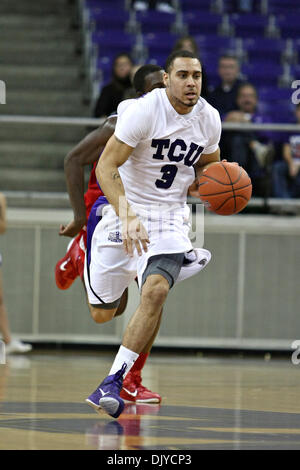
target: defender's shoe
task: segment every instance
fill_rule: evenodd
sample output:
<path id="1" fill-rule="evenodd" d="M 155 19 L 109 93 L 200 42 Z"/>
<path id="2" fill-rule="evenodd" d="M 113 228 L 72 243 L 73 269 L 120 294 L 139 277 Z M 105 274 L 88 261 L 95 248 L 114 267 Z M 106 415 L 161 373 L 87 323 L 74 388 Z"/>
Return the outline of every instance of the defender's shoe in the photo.
<path id="1" fill-rule="evenodd" d="M 78 276 L 83 277 L 84 263 L 85 250 L 84 243 L 84 235 L 82 230 L 69 244 L 65 256 L 57 262 L 55 269 L 55 278 L 56 284 L 59 289 L 65 290 L 69 288 L 73 283 Z"/>
<path id="2" fill-rule="evenodd" d="M 160 395 L 151 391 L 142 385 L 141 371 L 135 371 L 133 372 L 129 372 L 123 382 L 123 387 L 120 394 L 121 398 L 126 401 L 140 403 L 160 403 L 162 399 Z"/>
<path id="3" fill-rule="evenodd" d="M 120 396 L 120 392 L 122 387 L 123 381 L 123 375 L 126 369 L 126 363 L 124 363 L 121 369 L 114 374 L 106 377 L 96 390 L 85 400 L 91 406 L 97 411 L 103 409 L 106 413 L 115 418 L 117 418 L 123 411 L 125 406 L 124 402 Z"/>

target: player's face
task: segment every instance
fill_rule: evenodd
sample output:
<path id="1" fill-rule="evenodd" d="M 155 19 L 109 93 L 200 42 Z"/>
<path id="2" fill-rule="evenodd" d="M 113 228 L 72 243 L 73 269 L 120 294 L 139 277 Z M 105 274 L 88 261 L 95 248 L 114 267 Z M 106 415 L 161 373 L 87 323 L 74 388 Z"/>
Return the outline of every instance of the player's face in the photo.
<path id="1" fill-rule="evenodd" d="M 167 93 L 171 103 L 179 114 L 185 114 L 190 112 L 192 107 L 197 103 L 201 92 L 202 80 L 202 71 L 200 61 L 195 58 L 179 57 L 174 60 L 169 73 L 164 75 Z"/>
<path id="2" fill-rule="evenodd" d="M 165 88 L 165 86 L 163 78 L 164 74 L 163 70 L 159 71 L 153 72 L 146 76 L 145 80 L 145 84 L 144 93 L 147 93 L 152 91 L 153 89 L 158 88 Z"/>

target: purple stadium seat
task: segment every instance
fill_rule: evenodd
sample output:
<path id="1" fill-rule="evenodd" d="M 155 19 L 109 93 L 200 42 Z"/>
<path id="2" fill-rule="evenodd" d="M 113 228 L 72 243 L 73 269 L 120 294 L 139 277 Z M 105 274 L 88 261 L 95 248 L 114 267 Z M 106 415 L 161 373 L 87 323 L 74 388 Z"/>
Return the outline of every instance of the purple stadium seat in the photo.
<path id="1" fill-rule="evenodd" d="M 235 29 L 235 36 L 238 37 L 250 37 L 248 38 L 259 36 L 264 36 L 265 29 L 268 23 L 268 17 L 263 15 L 257 14 L 234 14 L 230 16 L 230 20 L 233 25 Z"/>
<path id="2" fill-rule="evenodd" d="M 124 10 L 125 5 L 125 1 L 123 0 L 113 0 L 113 2 L 111 0 L 85 0 L 85 6 L 90 9 L 93 8 L 112 8 L 115 10 Z M 112 2 L 113 3 L 113 8 L 112 6 Z"/>
<path id="3" fill-rule="evenodd" d="M 216 51 L 233 50 L 236 48 L 236 38 L 218 36 L 216 35 L 195 35 L 194 38 L 200 50 L 201 51 L 205 49 L 207 50 L 207 49 Z"/>
<path id="4" fill-rule="evenodd" d="M 156 33 L 148 33 L 143 36 L 145 46 L 147 47 L 150 55 L 160 54 L 160 52 L 165 53 L 170 53 L 175 43 L 179 36 L 164 32 L 158 32 Z"/>
<path id="5" fill-rule="evenodd" d="M 265 87 L 263 87 L 258 89 L 258 91 L 259 99 L 265 102 L 271 103 L 279 101 L 283 101 L 290 102 L 291 98 L 292 91 L 291 88 Z"/>
<path id="6" fill-rule="evenodd" d="M 174 23 L 176 16 L 175 14 L 164 13 L 159 11 L 153 10 L 149 10 L 145 12 L 137 12 L 137 21 L 141 24 L 143 33 L 169 32 L 172 24 Z"/>
<path id="7" fill-rule="evenodd" d="M 279 78 L 282 74 L 283 70 L 283 66 L 276 64 L 276 65 L 268 63 L 264 64 L 264 67 L 261 66 L 261 62 L 260 64 L 251 63 L 253 64 L 243 64 L 242 68 L 242 72 L 247 78 L 251 82 L 258 87 L 265 87 L 270 86 L 275 87 L 278 83 Z"/>
<path id="8" fill-rule="evenodd" d="M 277 15 L 276 20 L 277 24 L 280 29 L 280 33 L 282 38 L 295 38 L 295 39 L 299 38 L 300 32 L 300 9 L 299 12 L 293 15 L 290 14 L 286 15 Z"/>
<path id="9" fill-rule="evenodd" d="M 291 73 L 295 80 L 300 80 L 300 64 L 296 64 L 298 65 L 292 65 L 291 68 Z"/>
<path id="10" fill-rule="evenodd" d="M 188 11 L 187 12 L 199 10 L 203 10 L 209 12 L 210 10 L 211 4 L 211 0 L 183 0 L 181 3 L 182 11 L 184 12 Z"/>
<path id="11" fill-rule="evenodd" d="M 92 33 L 92 42 L 96 45 L 98 45 L 100 56 L 109 55 L 106 53 L 115 54 L 126 51 L 129 52 L 135 43 L 136 39 L 135 36 L 124 32 L 114 31 L 105 31 L 107 32 L 100 31 Z"/>
<path id="12" fill-rule="evenodd" d="M 272 14 L 279 14 L 283 13 L 290 12 L 293 14 L 298 13 L 299 15 L 300 11 L 300 5 L 298 0 L 269 0 L 268 3 L 268 12 Z"/>
<path id="13" fill-rule="evenodd" d="M 256 60 L 262 60 L 268 62 L 273 61 L 277 61 L 277 63 L 280 63 L 281 55 L 286 46 L 285 41 L 280 39 L 264 38 L 253 38 L 249 39 L 245 39 L 243 42 L 243 47 L 247 52 L 249 61 Z"/>
<path id="14" fill-rule="evenodd" d="M 127 11 L 119 10 L 115 11 L 114 9 L 91 8 L 90 11 L 90 21 L 94 23 L 97 31 L 110 30 L 116 30 L 123 31 L 127 22 L 129 18 L 129 14 Z"/>
<path id="15" fill-rule="evenodd" d="M 203 11 L 196 11 L 198 12 L 186 13 L 183 14 L 183 19 L 186 24 L 188 24 L 189 31 L 191 35 L 202 35 L 206 34 L 210 35 L 217 34 L 219 27 L 222 21 L 222 15 L 210 13 Z"/>
<path id="16" fill-rule="evenodd" d="M 163 68 L 164 68 L 166 60 L 168 56 L 168 52 L 164 53 L 157 53 L 153 55 L 149 55 L 147 62 L 148 63 L 149 63 L 161 66 Z"/>
<path id="17" fill-rule="evenodd" d="M 289 101 L 285 101 L 280 100 L 272 102 L 267 102 L 259 101 L 259 109 L 263 114 L 271 116 L 273 122 L 279 122 L 283 123 L 287 122 L 293 122 L 295 118 L 294 117 L 294 105 Z"/>

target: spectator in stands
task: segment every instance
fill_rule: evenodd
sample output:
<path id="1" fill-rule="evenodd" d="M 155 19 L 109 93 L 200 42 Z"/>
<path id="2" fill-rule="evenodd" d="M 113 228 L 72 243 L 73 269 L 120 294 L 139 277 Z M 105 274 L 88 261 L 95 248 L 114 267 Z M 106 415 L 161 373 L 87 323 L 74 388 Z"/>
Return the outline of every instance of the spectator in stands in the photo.
<path id="1" fill-rule="evenodd" d="M 145 11 L 149 9 L 155 9 L 162 12 L 169 13 L 174 13 L 175 11 L 172 0 L 132 0 L 131 4 L 133 8 L 137 11 Z"/>
<path id="2" fill-rule="evenodd" d="M 32 349 L 32 345 L 22 343 L 19 339 L 12 339 L 10 331 L 6 308 L 4 303 L 3 296 L 3 292 L 1 270 L 2 258 L 0 253 L 0 333 L 6 346 L 6 354 L 15 353 L 26 353 Z M 0 192 L 0 234 L 4 233 L 6 229 L 6 199 L 4 195 Z"/>
<path id="3" fill-rule="evenodd" d="M 133 79 L 137 70 L 143 65 L 139 64 L 138 65 L 134 65 L 131 70 L 130 75 L 131 87 L 125 90 L 123 99 L 129 99 L 136 98 L 136 91 L 133 85 Z"/>
<path id="4" fill-rule="evenodd" d="M 274 161 L 272 173 L 272 188 L 274 197 L 283 198 L 300 198 L 300 127 L 299 132 L 295 133 L 287 134 L 282 149 L 282 153 L 283 159 L 275 162 Z M 300 126 L 300 103 L 296 105 L 295 113 L 297 122 Z"/>
<path id="5" fill-rule="evenodd" d="M 106 117 L 116 110 L 119 103 L 124 99 L 124 95 L 127 89 L 130 89 L 132 85 L 131 83 L 130 76 L 131 70 L 133 66 L 133 62 L 130 56 L 126 53 L 121 53 L 115 57 L 113 65 L 112 76 L 111 82 L 103 88 L 95 106 L 94 117 Z"/>
<path id="6" fill-rule="evenodd" d="M 187 36 L 183 36 L 177 40 L 173 48 L 172 52 L 179 50 L 187 50 L 197 55 L 200 59 L 201 61 L 200 54 L 199 49 L 195 40 L 192 36 L 186 35 Z M 209 94 L 208 89 L 208 81 L 206 72 L 203 63 L 201 62 L 202 64 L 202 85 L 201 96 L 205 98 L 206 99 L 207 98 Z"/>
<path id="7" fill-rule="evenodd" d="M 244 82 L 239 78 L 240 70 L 238 59 L 232 55 L 223 55 L 219 58 L 218 71 L 220 79 L 220 83 L 209 96 L 209 102 L 219 111 L 221 118 L 230 111 L 237 109 L 236 97 L 238 88 Z"/>
<path id="8" fill-rule="evenodd" d="M 274 150 L 272 142 L 272 133 L 268 132 L 235 131 L 226 133 L 226 157 L 228 161 L 235 161 L 247 171 L 252 180 L 253 186 L 253 194 L 259 196 L 266 196 L 270 189 L 270 183 L 269 172 Z M 224 120 L 226 122 L 244 123 L 249 122 L 256 123 L 271 122 L 270 118 L 259 113 L 258 108 L 258 97 L 256 89 L 251 83 L 243 83 L 239 88 L 237 94 L 237 110 L 231 111 L 225 115 Z"/>

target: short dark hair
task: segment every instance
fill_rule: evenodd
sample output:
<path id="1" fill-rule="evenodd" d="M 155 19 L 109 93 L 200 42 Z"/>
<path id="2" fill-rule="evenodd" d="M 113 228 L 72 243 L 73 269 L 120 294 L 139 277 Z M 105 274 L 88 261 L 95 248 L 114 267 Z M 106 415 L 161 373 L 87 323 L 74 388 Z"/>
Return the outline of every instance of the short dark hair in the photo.
<path id="1" fill-rule="evenodd" d="M 237 58 L 234 54 L 226 53 L 228 54 L 224 54 L 220 55 L 218 60 L 219 62 L 224 59 L 228 59 L 236 61 L 239 66 L 240 60 L 239 62 L 238 56 Z"/>
<path id="2" fill-rule="evenodd" d="M 165 64 L 165 70 L 168 74 L 169 73 L 172 65 L 176 58 L 190 58 L 197 59 L 201 65 L 200 57 L 199 59 L 198 55 L 192 52 L 185 50 L 177 50 L 173 52 L 168 56 L 168 57 Z"/>
<path id="3" fill-rule="evenodd" d="M 180 50 L 188 50 L 183 47 L 183 45 L 185 41 L 189 41 L 191 44 L 193 48 L 193 52 L 198 55 L 199 55 L 198 47 L 196 42 L 194 38 L 192 36 L 186 35 L 185 36 L 181 36 L 175 43 L 172 52 Z"/>
<path id="4" fill-rule="evenodd" d="M 237 91 L 237 95 L 235 96 L 238 96 L 241 90 L 246 87 L 250 87 L 255 91 L 257 99 L 258 97 L 258 92 L 254 84 L 253 84 L 249 82 L 245 82 L 241 83 L 238 87 Z"/>
<path id="5" fill-rule="evenodd" d="M 152 73 L 164 70 L 160 66 L 152 64 L 146 64 L 148 65 L 141 66 L 137 71 L 134 76 L 133 80 L 133 84 L 134 88 L 137 93 L 145 93 L 145 81 L 146 77 Z"/>

